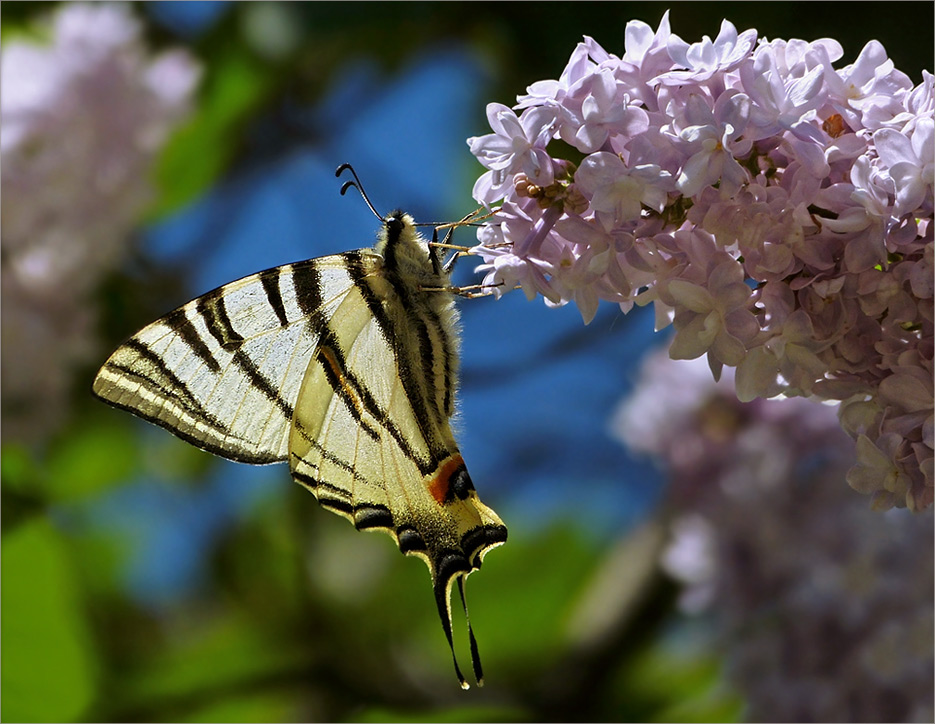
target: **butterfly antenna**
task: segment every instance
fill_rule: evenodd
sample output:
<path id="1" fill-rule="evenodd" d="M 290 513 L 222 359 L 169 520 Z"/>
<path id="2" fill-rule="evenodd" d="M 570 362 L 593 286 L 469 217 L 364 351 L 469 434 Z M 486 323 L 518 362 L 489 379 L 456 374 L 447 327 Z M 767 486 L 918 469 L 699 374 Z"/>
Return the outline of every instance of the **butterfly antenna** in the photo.
<path id="1" fill-rule="evenodd" d="M 350 163 L 343 163 L 336 169 L 335 176 L 339 177 L 344 170 L 349 170 L 353 176 L 355 180 L 345 182 L 340 189 L 340 194 L 344 196 L 348 188 L 352 187 L 356 188 L 371 211 L 381 222 L 384 218 L 377 212 L 364 190 L 361 182 L 356 172 Z"/>

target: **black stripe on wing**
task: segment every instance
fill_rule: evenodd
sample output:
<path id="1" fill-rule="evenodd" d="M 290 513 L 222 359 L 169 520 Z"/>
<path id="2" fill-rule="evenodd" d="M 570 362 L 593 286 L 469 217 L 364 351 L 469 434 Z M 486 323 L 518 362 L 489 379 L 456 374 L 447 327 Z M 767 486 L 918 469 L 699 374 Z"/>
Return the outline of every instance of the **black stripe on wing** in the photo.
<path id="1" fill-rule="evenodd" d="M 281 327 L 287 326 L 289 322 L 281 292 L 280 285 L 280 280 L 284 270 L 289 270 L 293 269 L 294 265 L 288 265 L 285 267 L 280 267 L 261 274 L 259 276 L 267 301 L 274 311 Z"/>
<path id="2" fill-rule="evenodd" d="M 214 373 L 220 372 L 221 368 L 219 362 L 187 315 L 187 308 L 183 307 L 167 315 L 163 320 L 168 327 L 177 333 L 179 337 L 196 356 Z"/>
<path id="3" fill-rule="evenodd" d="M 444 424 L 453 412 L 454 361 L 455 353 L 452 344 L 433 305 L 421 298 L 417 300 L 414 295 L 435 294 L 439 292 L 424 292 L 404 283 L 401 277 L 397 255 L 404 226 L 399 220 L 386 222 L 386 244 L 383 250 L 385 262 L 386 276 L 404 308 L 410 311 L 409 320 L 419 344 L 419 350 L 413 362 L 419 361 L 425 383 L 423 396 L 416 396 L 414 392 L 418 387 L 418 381 L 412 373 L 403 382 L 411 399 L 415 399 L 418 406 L 413 408 L 420 426 L 424 427 L 426 436 L 431 434 L 429 411 L 434 413 L 436 424 Z M 444 392 L 442 404 L 438 404 L 437 396 L 435 364 L 436 360 L 441 360 Z M 440 276 L 433 284 L 444 286 L 446 278 Z M 398 357 L 405 359 L 409 351 L 400 348 Z M 438 338 L 438 347 L 429 331 L 434 331 Z M 409 368 L 406 362 L 400 365 Z"/>
<path id="4" fill-rule="evenodd" d="M 397 372 L 413 412 L 413 416 L 429 449 L 431 460 L 425 461 L 413 457 L 423 474 L 431 473 L 449 453 L 444 443 L 435 437 L 436 425 L 432 423 L 425 396 L 428 390 L 434 388 L 434 373 L 425 378 L 425 385 L 421 387 L 416 376 L 416 369 L 424 377 L 427 369 L 432 370 L 433 353 L 428 330 L 424 322 L 417 314 L 405 289 L 393 275 L 387 275 L 387 279 L 393 287 L 402 306 L 411 312 L 409 319 L 420 342 L 418 357 L 420 363 L 413 366 L 409 351 L 399 345 L 403 337 L 397 333 L 394 323 L 368 280 L 368 275 L 364 269 L 350 266 L 348 271 L 369 310 L 375 319 L 382 336 L 394 354 Z"/>
<path id="5" fill-rule="evenodd" d="M 444 378 L 444 387 L 443 412 L 447 418 L 451 418 L 454 414 L 455 410 L 454 405 L 454 393 L 456 370 L 454 348 L 452 342 L 443 326 L 439 325 L 438 329 L 438 333 L 442 339 L 442 344 L 445 351 L 443 372 Z"/>
<path id="6" fill-rule="evenodd" d="M 399 548 L 402 553 L 406 555 L 413 553 L 427 553 L 427 545 L 422 535 L 412 525 L 401 525 L 396 530 L 396 535 Z"/>
<path id="7" fill-rule="evenodd" d="M 265 396 L 268 400 L 276 405 L 286 420 L 292 420 L 294 413 L 294 406 L 283 398 L 280 390 L 276 388 L 273 384 L 260 370 L 254 361 L 243 350 L 239 350 L 233 354 L 232 361 L 244 372 L 251 384 Z"/>
<path id="8" fill-rule="evenodd" d="M 379 424 L 391 436 L 405 456 L 415 464 L 423 476 L 433 472 L 449 453 L 439 445 L 432 446 L 429 438 L 425 439 L 430 448 L 430 458 L 426 459 L 417 453 L 399 428 L 377 401 L 372 391 L 347 365 L 346 354 L 339 341 L 338 332 L 325 320 L 318 329 L 319 336 L 315 359 L 321 366 L 331 389 L 341 400 L 364 432 L 374 439 L 379 439 L 379 434 L 362 416 L 364 411 Z M 377 321 L 382 334 L 386 337 L 389 319 L 366 280 L 366 273 L 358 255 L 350 252 L 342 255 L 347 271 L 355 286 L 367 303 L 371 312 L 377 307 L 384 322 Z M 296 282 L 297 299 L 301 299 L 303 308 L 321 304 L 321 288 L 318 270 L 309 266 Z M 400 369 L 399 373 L 401 377 L 408 373 Z M 396 362 L 399 369 L 399 355 L 396 353 Z M 392 343 L 390 347 L 395 350 L 396 344 Z"/>
<path id="9" fill-rule="evenodd" d="M 339 349 L 334 348 L 327 344 L 320 343 L 315 351 L 315 358 L 321 366 L 326 380 L 334 393 L 344 404 L 346 408 L 363 431 L 374 440 L 379 441 L 380 437 L 379 433 L 368 421 L 363 419 L 364 409 L 360 384 L 349 372 L 345 367 L 344 358 Z M 378 410 L 384 417 L 387 413 Z M 333 343 L 337 343 L 336 338 Z"/>
<path id="10" fill-rule="evenodd" d="M 208 332 L 223 350 L 232 354 L 231 361 L 241 370 L 252 386 L 277 407 L 287 420 L 291 420 L 294 413 L 294 406 L 282 397 L 280 390 L 260 369 L 256 363 L 242 348 L 246 338 L 232 325 L 226 306 L 226 298 L 230 285 L 226 285 L 195 299 L 195 310 L 205 325 Z M 193 352 L 215 373 L 222 372 L 221 363 L 214 355 L 186 315 L 187 306 L 165 317 L 165 323 L 172 328 Z M 279 278 L 284 270 L 292 269 L 293 264 L 264 271 L 254 276 L 260 281 L 268 302 L 283 327 L 288 323 L 279 287 Z M 254 330 L 244 330 L 249 336 Z"/>
<path id="11" fill-rule="evenodd" d="M 133 350 L 145 364 L 133 368 L 108 361 L 105 365 L 106 369 L 116 370 L 126 377 L 134 378 L 149 389 L 154 396 L 162 396 L 163 391 L 169 392 L 174 402 L 191 414 L 207 420 L 211 425 L 219 428 L 223 427 L 202 405 L 189 388 L 165 363 L 161 357 L 138 339 L 133 338 L 127 341 L 122 350 Z M 148 376 L 143 370 L 154 372 L 154 377 Z M 108 402 L 113 402 L 107 398 L 101 397 Z"/>
<path id="12" fill-rule="evenodd" d="M 182 411 L 186 412 L 196 420 L 195 429 L 200 425 L 210 429 L 220 438 L 228 438 L 230 428 L 205 409 L 188 387 L 164 362 L 159 356 L 137 339 L 131 339 L 121 348 L 134 350 L 157 376 L 151 377 L 145 373 L 145 367 L 131 367 L 110 362 L 105 363 L 104 369 L 119 372 L 122 378 L 134 380 L 147 389 L 154 399 L 167 398 Z M 171 432 L 187 442 L 201 449 L 240 462 L 252 464 L 266 464 L 278 461 L 278 457 L 248 453 L 248 447 L 245 440 L 243 449 L 228 446 L 222 447 L 198 437 L 184 429 L 178 427 L 179 420 L 173 421 L 161 418 L 136 405 L 122 402 L 117 398 L 110 398 L 92 387 L 92 393 L 114 407 L 128 411 Z M 108 383 L 108 387 L 120 391 L 125 390 L 121 386 Z"/>
<path id="13" fill-rule="evenodd" d="M 230 292 L 230 285 L 225 285 L 194 300 L 194 310 L 204 324 L 208 332 L 221 348 L 232 355 L 230 361 L 240 369 L 253 387 L 261 392 L 271 403 L 275 404 L 286 419 L 291 419 L 294 412 L 292 404 L 283 398 L 280 391 L 269 378 L 264 375 L 256 363 L 242 348 L 246 338 L 232 324 L 226 306 L 226 297 Z M 180 340 L 215 374 L 222 373 L 222 361 L 217 358 L 188 316 L 191 305 L 186 305 L 163 318 L 163 323 L 177 334 Z M 255 277 L 260 281 L 268 303 L 276 315 L 281 327 L 289 324 L 279 285 L 279 280 L 284 271 L 290 271 L 299 265 L 286 265 L 258 273 Z M 244 330 L 249 336 L 254 330 Z"/>
<path id="14" fill-rule="evenodd" d="M 357 482 L 370 487 L 385 490 L 385 484 L 381 481 L 375 481 L 369 480 L 362 475 L 348 462 L 329 451 L 324 449 L 317 441 L 310 441 L 312 446 L 316 448 L 323 459 L 348 473 Z M 299 464 L 315 471 L 318 467 L 293 453 L 292 457 L 295 462 L 292 466 L 291 474 L 297 481 L 314 491 L 317 486 L 322 486 L 334 491 L 339 491 L 344 494 L 350 496 L 350 491 L 330 483 L 318 480 L 299 470 Z"/>
<path id="15" fill-rule="evenodd" d="M 238 350 L 244 341 L 244 337 L 233 328 L 226 309 L 225 297 L 226 287 L 222 287 L 217 290 L 199 297 L 195 302 L 195 309 L 204 322 L 208 331 L 222 349 L 231 352 Z"/>
<path id="16" fill-rule="evenodd" d="M 394 518 L 389 508 L 384 505 L 365 502 L 354 503 L 350 492 L 344 488 L 314 478 L 306 473 L 294 470 L 291 474 L 295 480 L 312 491 L 316 496 L 323 507 L 349 518 L 358 530 L 382 529 L 394 534 Z"/>
<path id="17" fill-rule="evenodd" d="M 392 530 L 394 527 L 394 519 L 390 510 L 387 506 L 380 504 L 361 503 L 355 506 L 354 511 L 354 525 L 358 530 L 381 529 Z"/>

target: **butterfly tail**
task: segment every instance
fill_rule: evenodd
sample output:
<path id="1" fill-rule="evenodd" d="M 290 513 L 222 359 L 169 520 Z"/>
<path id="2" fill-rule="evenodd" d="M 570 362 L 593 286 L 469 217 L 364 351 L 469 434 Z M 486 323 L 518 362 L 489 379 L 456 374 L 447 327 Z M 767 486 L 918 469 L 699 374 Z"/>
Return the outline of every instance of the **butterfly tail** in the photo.
<path id="1" fill-rule="evenodd" d="M 460 670 L 454 648 L 452 630 L 450 596 L 453 578 L 436 578 L 433 584 L 435 598 L 444 631 L 452 654 L 452 658 L 456 675 L 462 688 L 466 690 L 470 688 L 469 684 Z M 476 648 L 472 638 L 472 655 Z"/>
<path id="2" fill-rule="evenodd" d="M 458 578 L 458 587 L 467 625 L 469 636 L 472 660 L 472 665 L 476 682 L 479 687 L 483 687 L 484 683 L 483 672 L 477 643 L 470 621 L 464 590 L 465 580 L 466 576 L 462 576 Z"/>

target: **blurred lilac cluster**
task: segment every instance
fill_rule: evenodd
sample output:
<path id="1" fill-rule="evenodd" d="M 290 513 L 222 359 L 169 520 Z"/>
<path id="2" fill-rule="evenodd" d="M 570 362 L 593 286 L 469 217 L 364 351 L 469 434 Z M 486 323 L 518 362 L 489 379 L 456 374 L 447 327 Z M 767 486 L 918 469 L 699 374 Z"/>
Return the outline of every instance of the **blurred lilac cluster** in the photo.
<path id="1" fill-rule="evenodd" d="M 835 40 L 758 40 L 755 29 L 740 33 L 725 20 L 716 39 L 689 44 L 670 31 L 667 13 L 656 31 L 636 20 L 626 26 L 624 56 L 611 55 L 589 37 L 576 47 L 560 79 L 532 83 L 513 110 L 495 102 L 486 109 L 493 133 L 469 139 L 470 150 L 487 170 L 474 185 L 474 197 L 485 206 L 501 203 L 492 221 L 477 233 L 485 283 L 506 291 L 516 286 L 554 306 L 574 301 L 588 323 L 603 298 L 627 311 L 634 305 L 654 304 L 658 329 L 673 324 L 672 359 L 692 359 L 705 355 L 716 378 L 725 365 L 736 368 L 735 387 L 741 401 L 786 394 L 841 401 L 840 424 L 857 442 L 857 463 L 847 476 L 852 487 L 873 495 L 874 506 L 924 508 L 933 502 L 933 155 L 933 76 L 928 72 L 917 87 L 888 60 L 881 44 L 870 41 L 851 66 L 833 68 L 844 52 Z"/>
<path id="2" fill-rule="evenodd" d="M 9 40 L 0 55 L 0 157 L 2 161 L 2 229 L 4 256 L 2 270 L 2 346 L 17 353 L 3 356 L 4 421 L 9 439 L 44 439 L 62 419 L 71 370 L 96 350 L 94 339 L 95 310 L 90 298 L 102 275 L 119 264 L 128 238 L 150 197 L 151 165 L 168 134 L 186 112 L 200 73 L 195 61 L 183 51 L 169 51 L 154 57 L 143 44 L 140 25 L 126 5 L 108 4 L 65 4 L 55 12 L 46 44 Z"/>
<path id="3" fill-rule="evenodd" d="M 729 676 L 747 699 L 749 721 L 932 721 L 933 711 L 933 636 L 935 632 L 933 517 L 902 510 L 874 513 L 842 481 L 850 462 L 852 446 L 829 406 L 805 399 L 737 401 L 727 372 L 716 384 L 702 361 L 671 361 L 657 354 L 647 359 L 634 394 L 619 407 L 614 432 L 634 450 L 654 454 L 670 471 L 667 512 L 671 521 L 671 540 L 661 563 L 684 586 L 680 605 L 687 614 L 708 616 L 727 660 Z"/>

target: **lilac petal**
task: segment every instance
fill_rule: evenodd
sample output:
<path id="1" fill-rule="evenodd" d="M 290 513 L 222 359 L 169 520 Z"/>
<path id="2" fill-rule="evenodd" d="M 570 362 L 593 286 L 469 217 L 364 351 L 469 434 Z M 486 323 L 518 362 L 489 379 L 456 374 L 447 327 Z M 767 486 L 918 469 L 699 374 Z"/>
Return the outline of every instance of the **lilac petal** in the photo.
<path id="1" fill-rule="evenodd" d="M 692 156 L 683 166 L 676 182 L 676 187 L 684 196 L 693 197 L 703 188 L 708 185 L 707 177 L 710 169 L 710 154 L 702 152 Z"/>
<path id="2" fill-rule="evenodd" d="M 896 202 L 893 213 L 900 216 L 921 207 L 932 186 L 924 182 L 917 166 L 911 163 L 896 163 L 890 169 L 890 175 L 897 187 Z"/>
<path id="3" fill-rule="evenodd" d="M 710 342 L 703 341 L 703 336 L 714 337 L 705 333 L 705 317 L 697 314 L 694 319 L 676 332 L 669 349 L 669 354 L 672 359 L 694 359 L 704 354 L 710 348 Z"/>
<path id="4" fill-rule="evenodd" d="M 588 286 L 576 291 L 574 298 L 585 325 L 588 325 L 595 317 L 599 304 L 599 299 L 592 287 Z"/>
<path id="5" fill-rule="evenodd" d="M 917 161 L 910 139 L 904 134 L 890 128 L 885 128 L 877 131 L 872 136 L 873 142 L 882 161 L 889 167 L 901 161 Z"/>
<path id="6" fill-rule="evenodd" d="M 556 111 L 554 107 L 532 107 L 523 112 L 521 118 L 517 120 L 518 129 L 515 135 L 530 144 L 544 147 L 553 134 L 552 128 L 556 119 Z"/>
<path id="7" fill-rule="evenodd" d="M 696 284 L 675 278 L 666 285 L 667 293 L 674 299 L 676 303 L 696 313 L 706 313 L 714 307 L 713 300 L 708 290 Z"/>
<path id="8" fill-rule="evenodd" d="M 852 273 L 857 273 L 871 269 L 877 264 L 886 263 L 886 249 L 882 239 L 868 233 L 849 242 L 845 248 L 844 263 L 848 271 Z"/>
<path id="9" fill-rule="evenodd" d="M 503 125 L 502 118 L 512 116 L 516 117 L 513 111 L 506 106 L 500 103 L 489 103 L 486 108 L 486 114 L 489 125 L 494 132 L 499 135 L 507 136 L 512 134 L 507 133 Z"/>
<path id="10" fill-rule="evenodd" d="M 879 392 L 883 400 L 893 403 L 902 409 L 910 412 L 930 410 L 932 406 L 932 389 L 931 384 L 926 385 L 924 381 L 916 378 L 910 371 L 903 373 L 898 373 L 885 378 L 879 383 Z"/>
<path id="11" fill-rule="evenodd" d="M 888 478 L 894 474 L 894 467 L 892 461 L 881 451 L 874 444 L 866 435 L 860 435 L 857 440 L 857 464 L 848 471 L 846 478 L 849 485 L 859 492 L 866 494 L 889 487 L 893 484 L 888 482 Z"/>
<path id="12" fill-rule="evenodd" d="M 605 127 L 598 125 L 584 125 L 580 127 L 575 135 L 575 147 L 582 152 L 589 153 L 597 150 L 607 141 L 609 134 Z"/>
<path id="13" fill-rule="evenodd" d="M 742 342 L 723 328 L 716 338 L 712 347 L 711 351 L 718 360 L 730 366 L 735 367 L 742 361 L 746 353 L 746 349 Z"/>
<path id="14" fill-rule="evenodd" d="M 473 137 L 468 140 L 471 152 L 479 161 L 483 165 L 489 169 L 502 169 L 510 166 L 510 155 L 513 150 L 513 140 L 496 134 L 488 134 L 480 137 Z"/>
<path id="15" fill-rule="evenodd" d="M 625 52 L 624 58 L 631 62 L 637 62 L 643 58 L 652 45 L 654 37 L 654 33 L 651 26 L 642 21 L 636 20 L 632 20 L 627 23 L 625 30 L 625 40 L 624 44 Z"/>
<path id="16" fill-rule="evenodd" d="M 859 88 L 875 77 L 877 69 L 888 61 L 885 49 L 879 41 L 871 40 L 861 50 L 856 60 L 850 68 L 848 80 L 850 84 Z"/>
<path id="17" fill-rule="evenodd" d="M 735 388 L 738 399 L 742 402 L 749 402 L 757 398 L 770 398 L 780 393 L 782 389 L 778 380 L 778 364 L 774 355 L 765 347 L 758 347 L 749 351 L 738 366 L 735 375 Z"/>
<path id="18" fill-rule="evenodd" d="M 494 187 L 494 171 L 488 171 L 480 176 L 475 183 L 472 192 L 473 198 L 482 204 L 491 204 L 498 200 L 503 194 Z"/>
<path id="19" fill-rule="evenodd" d="M 738 285 L 745 288 L 743 299 L 746 299 L 751 291 L 743 284 L 744 274 L 742 265 L 735 261 L 731 260 L 720 264 L 712 271 L 708 279 L 708 285 L 716 296 L 720 296 L 722 289 L 727 290 L 732 288 L 736 294 Z"/>
<path id="20" fill-rule="evenodd" d="M 715 47 L 726 47 L 733 46 L 736 42 L 738 35 L 736 27 L 731 23 L 725 19 L 723 19 L 719 31 L 719 33 L 714 42 Z"/>

